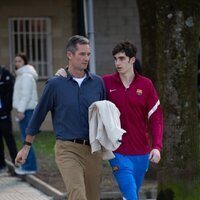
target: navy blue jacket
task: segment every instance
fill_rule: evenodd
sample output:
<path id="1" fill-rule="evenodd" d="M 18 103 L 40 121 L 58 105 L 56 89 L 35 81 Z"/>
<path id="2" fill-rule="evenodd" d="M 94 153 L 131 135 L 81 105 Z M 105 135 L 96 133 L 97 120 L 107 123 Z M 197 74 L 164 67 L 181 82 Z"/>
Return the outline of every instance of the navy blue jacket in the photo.
<path id="1" fill-rule="evenodd" d="M 73 139 L 89 139 L 88 107 L 94 102 L 105 99 L 105 87 L 102 78 L 96 75 L 87 72 L 87 77 L 83 81 L 80 88 L 78 84 L 69 73 L 67 77 L 57 76 L 52 78 L 47 81 L 41 97 L 38 104 L 35 109 L 31 120 L 27 128 L 26 133 L 30 135 L 36 135 L 39 131 L 41 125 L 45 118 L 48 111 L 51 111 L 53 126 L 56 137 L 56 139 L 66 140 Z"/>

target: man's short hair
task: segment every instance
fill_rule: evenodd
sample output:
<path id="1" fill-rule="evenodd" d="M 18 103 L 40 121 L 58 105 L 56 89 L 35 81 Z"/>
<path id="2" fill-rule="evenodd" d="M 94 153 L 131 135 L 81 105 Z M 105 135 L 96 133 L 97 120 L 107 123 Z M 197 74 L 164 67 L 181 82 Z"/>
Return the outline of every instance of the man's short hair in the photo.
<path id="1" fill-rule="evenodd" d="M 70 37 L 66 46 L 66 51 L 69 51 L 73 53 L 77 50 L 77 44 L 84 45 L 90 44 L 89 43 L 89 41 L 86 37 L 78 35 L 73 35 L 75 36 Z"/>
<path id="2" fill-rule="evenodd" d="M 127 41 L 123 42 L 121 42 L 116 45 L 113 49 L 112 51 L 112 55 L 114 56 L 118 53 L 120 52 L 125 53 L 125 55 L 129 57 L 129 58 L 136 57 L 137 49 L 133 44 Z"/>

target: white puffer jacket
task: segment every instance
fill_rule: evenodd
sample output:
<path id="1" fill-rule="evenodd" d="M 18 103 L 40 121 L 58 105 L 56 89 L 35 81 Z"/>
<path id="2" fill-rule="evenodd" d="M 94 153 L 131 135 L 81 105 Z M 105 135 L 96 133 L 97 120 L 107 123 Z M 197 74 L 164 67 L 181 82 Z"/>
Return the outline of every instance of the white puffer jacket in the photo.
<path id="1" fill-rule="evenodd" d="M 33 66 L 29 65 L 26 65 L 16 70 L 16 79 L 14 87 L 13 102 L 13 107 L 19 112 L 23 112 L 26 110 L 33 109 L 36 107 L 38 100 L 37 89 L 36 80 L 38 79 L 38 75 L 36 71 Z"/>

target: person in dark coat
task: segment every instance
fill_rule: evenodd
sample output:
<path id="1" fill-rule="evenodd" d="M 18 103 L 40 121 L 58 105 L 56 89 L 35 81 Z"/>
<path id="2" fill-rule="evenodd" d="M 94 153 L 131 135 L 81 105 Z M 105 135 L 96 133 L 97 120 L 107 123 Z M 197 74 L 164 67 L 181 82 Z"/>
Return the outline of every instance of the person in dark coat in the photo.
<path id="1" fill-rule="evenodd" d="M 14 78 L 13 76 L 7 69 L 0 65 L 0 172 L 2 172 L 6 170 L 6 164 L 5 159 L 4 146 L 3 139 L 4 139 L 9 151 L 10 156 L 13 163 L 14 163 L 16 155 L 17 155 L 17 151 L 15 139 L 13 135 L 12 126 L 11 116 L 12 104 L 12 99 L 14 82 Z"/>

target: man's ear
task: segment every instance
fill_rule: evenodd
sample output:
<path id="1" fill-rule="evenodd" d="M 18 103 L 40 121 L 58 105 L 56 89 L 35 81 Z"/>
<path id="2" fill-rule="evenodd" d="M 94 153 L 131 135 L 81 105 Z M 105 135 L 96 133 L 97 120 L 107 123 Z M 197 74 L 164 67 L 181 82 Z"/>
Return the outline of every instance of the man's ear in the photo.
<path id="1" fill-rule="evenodd" d="M 67 58 L 70 60 L 72 56 L 72 52 L 68 51 L 67 52 Z"/>
<path id="2" fill-rule="evenodd" d="M 133 57 L 130 59 L 132 63 L 135 63 L 136 58 L 134 57 Z"/>

